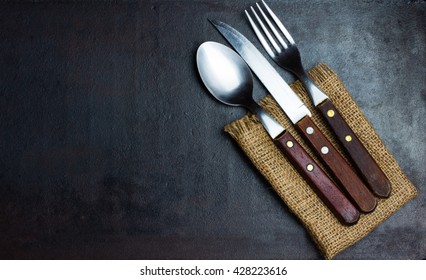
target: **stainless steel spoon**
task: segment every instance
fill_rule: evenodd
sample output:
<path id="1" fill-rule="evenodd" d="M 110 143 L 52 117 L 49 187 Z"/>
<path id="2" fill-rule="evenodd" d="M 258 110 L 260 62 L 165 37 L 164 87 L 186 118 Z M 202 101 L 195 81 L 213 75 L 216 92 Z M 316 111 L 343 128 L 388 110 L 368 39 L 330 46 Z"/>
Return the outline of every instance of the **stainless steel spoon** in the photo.
<path id="1" fill-rule="evenodd" d="M 201 78 L 209 91 L 215 98 L 224 103 L 233 106 L 243 106 L 249 110 L 258 117 L 261 122 L 272 138 L 276 137 L 284 131 L 284 128 L 279 124 L 254 101 L 252 96 L 253 84 L 253 78 L 251 72 L 245 62 L 231 49 L 221 44 L 214 42 L 205 42 L 199 48 L 197 52 L 197 65 Z"/>
<path id="2" fill-rule="evenodd" d="M 252 96 L 253 84 L 253 77 L 248 67 L 241 57 L 236 54 L 233 50 L 221 44 L 214 42 L 205 42 L 198 48 L 196 56 L 197 66 L 202 80 L 207 88 L 214 97 L 225 104 L 233 106 L 242 106 L 246 108 L 256 115 L 276 145 L 283 153 L 322 200 L 342 223 L 349 225 L 357 222 L 359 218 L 359 212 L 334 183 L 315 162 L 290 133 L 286 131 L 280 124 L 267 113 L 254 101 Z"/>

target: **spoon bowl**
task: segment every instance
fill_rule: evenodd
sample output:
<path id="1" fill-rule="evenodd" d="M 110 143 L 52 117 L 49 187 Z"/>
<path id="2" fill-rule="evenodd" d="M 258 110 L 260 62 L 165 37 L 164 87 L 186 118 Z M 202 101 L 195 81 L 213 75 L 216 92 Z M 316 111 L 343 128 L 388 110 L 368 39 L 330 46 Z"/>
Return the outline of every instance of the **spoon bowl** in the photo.
<path id="1" fill-rule="evenodd" d="M 198 48 L 196 56 L 197 66 L 202 80 L 211 94 L 220 101 L 228 105 L 235 106 L 240 106 L 251 107 L 252 102 L 253 78 L 251 73 L 248 67 L 242 59 L 237 54 L 227 47 L 221 44 L 214 42 L 205 42 Z"/>
<path id="2" fill-rule="evenodd" d="M 241 57 L 231 49 L 219 43 L 213 42 L 205 42 L 198 48 L 196 56 L 197 66 L 202 80 L 209 92 L 217 99 L 223 103 L 233 106 L 243 106 L 256 115 L 269 134 L 273 139 L 283 132 L 284 128 L 267 113 L 254 101 L 252 96 L 253 86 L 253 78 L 250 69 Z"/>

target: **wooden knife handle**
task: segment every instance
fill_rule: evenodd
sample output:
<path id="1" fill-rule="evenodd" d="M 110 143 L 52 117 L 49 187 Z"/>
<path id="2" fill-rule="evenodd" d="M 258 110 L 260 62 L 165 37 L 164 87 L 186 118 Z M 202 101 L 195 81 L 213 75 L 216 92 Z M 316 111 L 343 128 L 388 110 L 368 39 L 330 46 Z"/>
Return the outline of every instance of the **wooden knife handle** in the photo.
<path id="1" fill-rule="evenodd" d="M 276 145 L 290 161 L 296 169 L 333 213 L 341 223 L 348 225 L 355 224 L 358 220 L 360 215 L 355 206 L 351 203 L 334 183 L 314 161 L 293 137 L 289 132 L 285 132 L 273 141 Z"/>
<path id="2" fill-rule="evenodd" d="M 298 130 L 304 137 L 334 177 L 336 181 L 342 188 L 358 208 L 361 211 L 367 213 L 373 211 L 377 205 L 377 201 L 373 194 L 369 190 L 355 172 L 348 164 L 345 160 L 313 122 L 309 116 L 306 116 L 295 125 Z"/>
<path id="3" fill-rule="evenodd" d="M 349 126 L 335 107 L 331 100 L 328 99 L 320 104 L 318 108 L 328 124 L 345 150 L 358 172 L 367 185 L 374 194 L 379 197 L 385 198 L 389 197 L 391 190 L 391 186 L 390 182 L 386 176 Z"/>

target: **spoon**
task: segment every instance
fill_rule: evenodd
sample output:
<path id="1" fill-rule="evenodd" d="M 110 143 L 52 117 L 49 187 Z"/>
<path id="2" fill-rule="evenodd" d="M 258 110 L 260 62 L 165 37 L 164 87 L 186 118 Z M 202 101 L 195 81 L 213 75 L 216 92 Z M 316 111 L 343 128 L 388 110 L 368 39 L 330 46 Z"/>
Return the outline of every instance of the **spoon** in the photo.
<path id="1" fill-rule="evenodd" d="M 197 52 L 197 64 L 201 78 L 209 91 L 218 100 L 228 105 L 235 106 L 241 106 L 245 107 L 258 117 L 261 122 L 273 139 L 284 131 L 284 128 L 278 123 L 268 114 L 254 101 L 252 96 L 253 86 L 253 78 L 251 72 L 245 62 L 234 51 L 227 47 L 218 43 L 212 42 L 206 42 L 200 46 Z"/>
<path id="2" fill-rule="evenodd" d="M 246 108 L 258 117 L 261 123 L 276 145 L 332 212 L 341 223 L 348 225 L 353 224 L 358 221 L 360 214 L 353 204 L 349 201 L 335 184 L 315 162 L 291 134 L 284 129 L 281 125 L 266 112 L 254 101 L 252 96 L 253 86 L 253 78 L 250 70 L 242 58 L 229 48 L 221 44 L 214 42 L 204 42 L 197 50 L 196 58 L 198 70 L 202 80 L 209 92 L 217 99 L 223 103 L 232 106 L 241 106 Z"/>

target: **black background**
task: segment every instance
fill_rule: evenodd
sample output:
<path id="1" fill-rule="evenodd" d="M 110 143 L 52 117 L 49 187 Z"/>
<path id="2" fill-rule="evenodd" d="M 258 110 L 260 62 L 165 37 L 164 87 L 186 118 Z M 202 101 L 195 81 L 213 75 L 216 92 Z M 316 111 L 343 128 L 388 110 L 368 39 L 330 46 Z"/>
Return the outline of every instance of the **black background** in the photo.
<path id="1" fill-rule="evenodd" d="M 315 259 L 322 258 L 306 231 L 252 165 L 240 149 L 224 131 L 222 126 L 244 115 L 244 109 L 224 106 L 209 96 L 200 81 L 195 64 L 195 51 L 202 42 L 210 40 L 226 43 L 206 19 L 213 18 L 225 21 L 238 29 L 260 47 L 242 12 L 255 1 L 141 1 L 109 2 L 37 1 L 0 3 L 0 257 L 4 259 Z M 426 59 L 426 1 L 271 1 L 269 5 L 282 20 L 298 44 L 306 69 L 320 62 L 328 64 L 339 76 L 409 178 L 419 190 L 419 196 L 387 220 L 365 238 L 339 255 L 337 259 L 422 259 L 426 257 L 425 165 Z M 256 98 L 264 96 L 265 91 L 255 80 Z M 277 68 L 289 83 L 294 77 Z"/>

